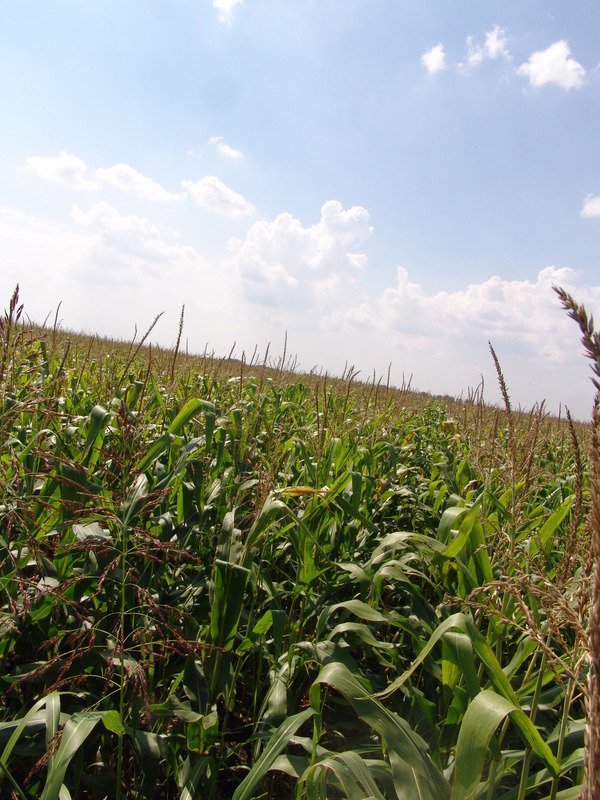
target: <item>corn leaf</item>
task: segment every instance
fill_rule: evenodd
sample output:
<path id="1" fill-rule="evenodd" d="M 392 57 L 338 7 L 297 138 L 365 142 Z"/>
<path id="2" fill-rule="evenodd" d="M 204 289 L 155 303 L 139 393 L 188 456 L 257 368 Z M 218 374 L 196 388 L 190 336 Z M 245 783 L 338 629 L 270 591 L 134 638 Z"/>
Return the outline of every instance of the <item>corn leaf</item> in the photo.
<path id="1" fill-rule="evenodd" d="M 293 738 L 296 731 L 315 713 L 310 707 L 288 718 L 274 731 L 267 743 L 263 752 L 232 796 L 232 800 L 251 800 L 254 790 L 267 773 L 274 761 Z"/>
<path id="2" fill-rule="evenodd" d="M 59 747 L 55 755 L 52 770 L 48 772 L 47 780 L 39 800 L 58 800 L 66 771 L 71 761 L 81 746 L 86 740 L 96 726 L 109 712 L 105 711 L 92 711 L 90 712 L 81 712 L 73 714 L 67 722 L 63 730 Z"/>

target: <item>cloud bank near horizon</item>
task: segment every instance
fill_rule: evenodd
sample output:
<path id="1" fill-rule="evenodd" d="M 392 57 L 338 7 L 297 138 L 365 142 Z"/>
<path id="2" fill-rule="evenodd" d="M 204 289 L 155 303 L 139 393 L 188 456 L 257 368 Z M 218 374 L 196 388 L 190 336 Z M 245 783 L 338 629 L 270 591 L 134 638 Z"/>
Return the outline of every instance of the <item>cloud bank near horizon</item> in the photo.
<path id="1" fill-rule="evenodd" d="M 585 372 L 573 357 L 579 351 L 577 329 L 561 310 L 552 287 L 559 284 L 594 311 L 600 309 L 600 285 L 586 283 L 585 276 L 568 267 L 542 266 L 534 279 L 506 280 L 496 274 L 463 287 L 427 292 L 407 267 L 397 266 L 394 279 L 380 292 L 370 290 L 371 265 L 363 247 L 374 233 L 368 211 L 360 205 L 346 209 L 338 200 L 325 201 L 316 222 L 306 225 L 288 212 L 252 223 L 243 238 L 232 236 L 218 263 L 210 264 L 195 244 L 185 242 L 181 232 L 138 214 L 124 214 L 102 199 L 85 208 L 75 203 L 68 219 L 56 222 L 5 208 L 0 209 L 0 234 L 5 244 L 1 261 L 5 296 L 20 282 L 27 313 L 40 321 L 60 302 L 67 327 L 127 338 L 135 324 L 144 325 L 136 316 L 136 307 L 161 312 L 166 304 L 172 314 L 186 302 L 186 332 L 193 352 L 202 352 L 207 342 L 222 356 L 236 340 L 246 351 L 286 332 L 304 368 L 319 367 L 340 374 L 346 361 L 383 374 L 390 362 L 414 378 L 415 386 L 440 393 L 459 394 L 477 383 L 487 358 L 487 341 L 512 364 L 518 364 L 520 377 L 513 384 L 520 403 L 526 405 L 547 397 L 556 408 L 562 400 L 584 419 L 589 401 L 568 396 L 568 380 L 556 385 L 554 376 Z M 85 285 L 94 284 L 94 293 L 81 292 Z M 158 343 L 169 346 L 169 335 Z M 82 189 L 77 178 L 73 188 Z"/>

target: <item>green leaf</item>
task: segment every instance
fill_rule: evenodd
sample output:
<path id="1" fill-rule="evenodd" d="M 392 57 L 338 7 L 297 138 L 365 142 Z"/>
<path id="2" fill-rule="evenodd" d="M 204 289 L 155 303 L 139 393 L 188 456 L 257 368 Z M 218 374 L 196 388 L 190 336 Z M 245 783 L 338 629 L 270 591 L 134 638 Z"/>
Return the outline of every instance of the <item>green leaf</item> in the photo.
<path id="1" fill-rule="evenodd" d="M 502 720 L 515 710 L 515 706 L 508 700 L 491 690 L 484 690 L 470 703 L 461 725 L 456 746 L 456 758 L 451 800 L 471 800 L 478 795 L 478 788 L 488 748 L 492 735 Z"/>
<path id="2" fill-rule="evenodd" d="M 574 494 L 565 500 L 558 509 L 557 508 L 546 521 L 532 541 L 531 550 L 532 556 L 538 551 L 536 541 L 540 542 L 545 553 L 548 555 L 552 541 L 551 537 L 570 511 L 574 501 Z"/>
<path id="3" fill-rule="evenodd" d="M 510 682 L 498 662 L 490 646 L 477 629 L 471 619 L 462 613 L 457 613 L 448 618 L 437 627 L 428 642 L 412 665 L 383 692 L 378 693 L 377 697 L 385 697 L 403 685 L 429 654 L 435 645 L 447 631 L 458 628 L 468 635 L 475 651 L 481 660 L 496 691 L 506 699 L 510 701 L 515 709 L 519 709 L 518 701 Z M 513 720 L 523 738 L 544 761 L 554 774 L 558 774 L 561 769 L 553 753 L 525 713 L 520 711 L 513 713 Z"/>
<path id="4" fill-rule="evenodd" d="M 125 734 L 126 730 L 119 713 L 117 710 L 111 710 L 106 712 L 102 719 L 103 724 L 106 729 L 118 735 L 121 735 Z"/>
<path id="5" fill-rule="evenodd" d="M 132 736 L 140 765 L 144 774 L 143 786 L 142 789 L 146 798 L 154 797 L 161 758 L 168 754 L 161 752 L 161 739 L 158 734 L 145 731 L 135 730 L 135 733 L 129 728 L 128 733 Z M 163 745 L 164 750 L 169 750 L 164 745 Z"/>
<path id="6" fill-rule="evenodd" d="M 359 790 L 362 790 L 362 795 L 357 795 L 357 797 L 367 798 L 375 800 L 386 800 L 380 791 L 366 762 L 354 751 L 346 751 L 348 752 L 336 754 L 335 760 L 344 764 L 347 769 L 349 775 L 354 776 L 360 784 Z"/>
<path id="7" fill-rule="evenodd" d="M 180 800 L 196 800 L 197 796 L 197 792 L 200 781 L 211 761 L 211 759 L 205 757 L 196 762 L 181 791 Z"/>
<path id="8" fill-rule="evenodd" d="M 211 638 L 213 643 L 219 647 L 228 650 L 232 647 L 237 630 L 242 608 L 245 590 L 250 571 L 238 564 L 232 564 L 216 558 L 213 576 L 214 585 L 213 594 L 213 603 L 211 611 Z"/>
<path id="9" fill-rule="evenodd" d="M 204 714 L 193 711 L 189 702 L 181 702 L 176 696 L 171 696 L 166 702 L 150 705 L 149 709 L 152 714 L 163 717 L 177 717 L 188 723 L 200 722 L 203 718 Z"/>
<path id="10" fill-rule="evenodd" d="M 359 600 L 355 599 L 353 600 L 345 601 L 326 607 L 321 613 L 317 625 L 316 634 L 319 639 L 325 631 L 327 622 L 332 615 L 339 609 L 343 609 L 350 612 L 360 618 L 375 622 L 384 622 L 389 623 L 389 618 L 384 615 L 381 611 Z"/>
<path id="11" fill-rule="evenodd" d="M 46 699 L 46 729 L 45 736 L 46 748 L 48 749 L 52 738 L 59 729 L 61 708 L 60 698 L 60 694 L 56 692 L 49 695 Z M 52 770 L 55 759 L 55 755 L 53 752 L 48 759 L 48 771 Z"/>
<path id="12" fill-rule="evenodd" d="M 106 426 L 110 417 L 110 413 L 106 411 L 102 406 L 95 405 L 89 415 L 89 424 L 86 444 L 82 456 L 82 462 L 91 471 L 95 466 L 98 460 L 104 438 Z"/>
<path id="13" fill-rule="evenodd" d="M 376 639 L 373 633 L 369 627 L 363 623 L 345 622 L 337 625 L 327 634 L 327 639 L 333 639 L 337 636 L 350 634 L 359 638 L 368 646 L 378 649 L 384 649 L 395 650 L 397 646 L 393 643 Z"/>
<path id="14" fill-rule="evenodd" d="M 449 787 L 443 776 L 429 756 L 426 743 L 402 718 L 390 711 L 370 693 L 357 679 L 346 666 L 338 662 L 325 665 L 315 682 L 328 684 L 342 694 L 361 718 L 383 737 L 387 746 L 398 797 L 415 798 L 426 797 L 432 800 L 447 800 L 450 793 Z"/>
<path id="15" fill-rule="evenodd" d="M 289 743 L 300 726 L 313 716 L 314 712 L 310 707 L 303 711 L 286 719 L 273 733 L 267 743 L 263 752 L 258 760 L 252 767 L 242 782 L 237 788 L 232 796 L 232 800 L 251 800 L 255 789 L 262 780 L 277 757 Z"/>
<path id="16" fill-rule="evenodd" d="M 168 429 L 169 434 L 175 434 L 201 409 L 214 415 L 215 409 L 214 404 L 208 401 L 196 398 L 191 398 L 183 407 L 172 422 Z"/>
<path id="17" fill-rule="evenodd" d="M 129 489 L 126 500 L 123 502 L 121 511 L 124 526 L 129 525 L 140 511 L 142 507 L 144 498 L 147 496 L 149 489 L 149 482 L 147 476 L 143 473 L 138 475 L 132 486 Z"/>
<path id="18" fill-rule="evenodd" d="M 7 767 L 10 756 L 17 742 L 22 734 L 31 722 L 38 717 L 38 713 L 42 707 L 49 702 L 51 705 L 55 702 L 54 698 L 57 693 L 51 693 L 50 695 L 37 701 L 31 709 L 27 712 L 23 718 L 19 719 L 16 727 L 5 746 L 0 759 L 0 765 Z M 48 725 L 48 717 L 46 714 L 40 720 L 41 725 Z M 54 711 L 51 711 L 50 718 L 54 719 Z"/>
<path id="19" fill-rule="evenodd" d="M 458 555 L 464 548 L 467 543 L 478 520 L 479 508 L 475 506 L 468 511 L 462 520 L 456 536 L 441 553 L 442 557 L 450 558 Z"/>
<path id="20" fill-rule="evenodd" d="M 154 441 L 146 453 L 146 455 L 137 463 L 137 469 L 141 472 L 146 471 L 152 462 L 159 458 L 165 451 L 169 449 L 175 437 L 170 432 L 166 432 Z"/>
<path id="21" fill-rule="evenodd" d="M 346 753 L 334 754 L 321 759 L 308 768 L 301 777 L 301 781 L 309 785 L 316 779 L 324 780 L 326 787 L 330 782 L 326 773 L 331 773 L 335 778 L 334 784 L 340 788 L 344 797 L 350 800 L 385 800 L 363 759 L 352 750 Z M 318 793 L 315 797 L 322 797 Z"/>
<path id="22" fill-rule="evenodd" d="M 49 770 L 47 780 L 39 800 L 58 800 L 66 771 L 72 759 L 96 726 L 109 712 L 105 711 L 93 711 L 91 712 L 81 712 L 73 714 L 67 722 L 63 730 L 59 747 L 55 755 L 52 771 Z"/>
<path id="23" fill-rule="evenodd" d="M 270 494 L 265 501 L 247 536 L 245 543 L 245 554 L 243 562 L 246 566 L 252 560 L 253 556 L 252 550 L 256 545 L 261 536 L 266 532 L 275 519 L 276 519 L 284 513 L 288 513 L 288 509 L 286 505 L 272 494 Z"/>
<path id="24" fill-rule="evenodd" d="M 456 686 L 460 678 L 464 678 L 470 697 L 475 698 L 481 689 L 477 675 L 477 671 L 474 660 L 473 646 L 469 637 L 465 634 L 454 632 L 446 632 L 442 638 L 442 673 L 444 682 L 451 690 Z M 450 671 L 450 664 L 455 668 Z"/>
<path id="25" fill-rule="evenodd" d="M 246 637 L 236 651 L 238 655 L 242 654 L 251 648 L 257 641 L 260 637 L 265 635 L 270 629 L 273 623 L 273 616 L 271 610 L 267 610 L 255 624 L 251 632 L 250 636 Z"/>
<path id="26" fill-rule="evenodd" d="M 438 528 L 438 537 L 441 542 L 447 543 L 451 537 L 452 531 L 457 529 L 459 526 L 460 520 L 468 513 L 469 509 L 461 506 L 452 506 L 443 512 Z"/>

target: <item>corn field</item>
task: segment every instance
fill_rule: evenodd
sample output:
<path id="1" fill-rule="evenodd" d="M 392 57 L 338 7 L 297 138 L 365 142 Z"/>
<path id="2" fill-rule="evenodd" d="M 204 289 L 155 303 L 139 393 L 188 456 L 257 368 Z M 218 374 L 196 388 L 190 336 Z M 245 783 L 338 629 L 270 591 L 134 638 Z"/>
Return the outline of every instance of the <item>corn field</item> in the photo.
<path id="1" fill-rule="evenodd" d="M 585 425 L 547 416 L 542 405 L 526 415 L 512 408 L 497 356 L 492 349 L 505 406 L 488 407 L 477 392 L 464 400 L 434 399 L 372 381 L 361 384 L 351 369 L 341 380 L 289 371 L 287 362 L 218 360 L 133 344 L 105 341 L 26 323 L 16 290 L 0 326 L 0 797 L 24 799 L 255 798 L 461 800 L 598 797 L 598 698 L 597 563 L 600 559 L 597 420 Z M 583 309 L 563 293 L 560 299 L 581 328 L 587 353 L 598 367 L 599 341 Z"/>

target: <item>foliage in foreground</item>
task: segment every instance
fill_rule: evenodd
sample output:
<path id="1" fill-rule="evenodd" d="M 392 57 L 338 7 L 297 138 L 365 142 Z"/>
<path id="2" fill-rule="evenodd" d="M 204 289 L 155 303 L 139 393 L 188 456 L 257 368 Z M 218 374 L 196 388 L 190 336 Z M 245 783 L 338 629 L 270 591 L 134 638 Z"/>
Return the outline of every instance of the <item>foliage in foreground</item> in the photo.
<path id="1" fill-rule="evenodd" d="M 428 798 L 432 800 L 574 798 L 582 791 L 588 654 L 588 627 L 593 561 L 583 516 L 589 499 L 585 461 L 574 425 L 546 418 L 541 407 L 527 416 L 512 412 L 498 366 L 507 407 L 502 413 L 473 400 L 460 404 L 420 403 L 405 393 L 312 375 L 304 377 L 241 362 L 236 377 L 226 365 L 78 339 L 21 325 L 16 293 L 0 327 L 3 347 L 0 365 L 0 788 L 1 796 L 55 798 Z"/>

